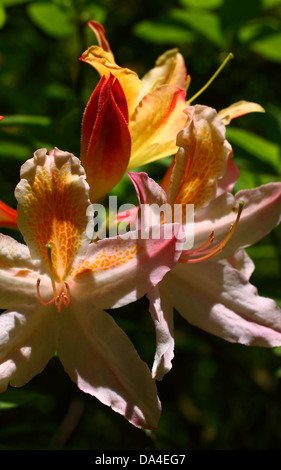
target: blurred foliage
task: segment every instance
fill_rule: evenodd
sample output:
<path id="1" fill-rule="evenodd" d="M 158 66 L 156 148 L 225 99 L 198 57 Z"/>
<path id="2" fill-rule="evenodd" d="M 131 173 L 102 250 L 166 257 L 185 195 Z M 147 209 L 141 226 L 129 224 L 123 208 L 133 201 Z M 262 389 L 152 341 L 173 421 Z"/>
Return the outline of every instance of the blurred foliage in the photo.
<path id="1" fill-rule="evenodd" d="M 93 19 L 103 23 L 117 62 L 136 70 L 141 76 L 154 65 L 155 59 L 166 49 L 178 47 L 184 56 L 192 79 L 188 92 L 189 98 L 203 86 L 229 51 L 233 52 L 235 58 L 197 101 L 220 110 L 241 99 L 258 102 L 265 108 L 266 114 L 251 114 L 233 121 L 226 131 L 234 150 L 234 159 L 240 169 L 240 178 L 235 190 L 252 187 L 271 181 L 279 181 L 281 172 L 280 145 L 281 110 L 280 106 L 281 18 L 281 0 L 134 0 L 76 0 L 33 1 L 29 0 L 1 0 L 0 8 L 0 111 L 5 117 L 0 126 L 0 199 L 15 207 L 14 188 L 18 181 L 20 165 L 39 147 L 52 148 L 56 146 L 79 156 L 81 119 L 84 107 L 98 79 L 96 72 L 78 60 L 84 50 L 96 40 L 86 21 Z M 158 385 L 163 412 L 158 430 L 151 432 L 137 430 L 93 398 L 80 392 L 64 372 L 56 357 L 52 359 L 44 372 L 21 389 L 9 389 L 0 396 L 0 449 L 256 449 L 281 449 L 281 372 L 280 349 L 268 350 L 229 344 L 187 324 L 180 316 L 175 315 L 176 353 L 173 369 Z M 252 278 L 260 294 L 273 297 L 281 304 L 280 280 L 281 264 L 281 233 L 279 228 L 248 251 L 257 266 Z M 145 299 L 112 314 L 132 339 L 142 357 L 151 365 L 155 338 Z M 159 182 L 170 159 L 147 165 L 145 170 Z M 115 189 L 121 205 L 134 192 L 127 177 Z"/>

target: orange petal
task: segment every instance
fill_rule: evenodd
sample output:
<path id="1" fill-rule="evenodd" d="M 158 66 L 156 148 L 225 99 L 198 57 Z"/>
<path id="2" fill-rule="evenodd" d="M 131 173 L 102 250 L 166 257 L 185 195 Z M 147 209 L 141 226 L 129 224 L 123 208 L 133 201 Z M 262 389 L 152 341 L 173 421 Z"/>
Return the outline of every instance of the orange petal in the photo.
<path id="1" fill-rule="evenodd" d="M 225 127 L 219 119 L 215 110 L 205 106 L 197 105 L 188 109 L 189 122 L 187 126 L 178 136 L 177 143 L 180 148 L 175 158 L 175 163 L 171 177 L 170 196 L 170 203 L 193 204 L 200 206 L 204 204 L 214 197 L 217 185 L 217 179 L 222 177 L 225 173 L 229 154 L 232 148 L 225 138 Z"/>
<path id="2" fill-rule="evenodd" d="M 90 198 L 92 202 L 96 202 L 116 185 L 125 173 L 129 161 L 131 149 L 131 140 L 128 125 L 128 110 L 125 96 L 118 80 L 117 81 L 112 74 L 108 80 L 103 76 L 100 82 L 91 97 L 85 111 L 83 119 L 82 128 L 81 161 L 85 169 L 88 182 L 90 186 Z"/>
<path id="3" fill-rule="evenodd" d="M 258 104 L 253 102 L 244 101 L 240 101 L 233 104 L 226 108 L 219 111 L 218 115 L 225 125 L 228 125 L 231 121 L 233 119 L 249 113 L 256 112 L 265 112 L 264 108 Z"/>
<path id="4" fill-rule="evenodd" d="M 139 104 L 132 118 L 129 123 L 129 128 L 132 140 L 132 151 L 129 165 L 129 169 L 154 161 L 173 154 L 178 150 L 176 143 L 176 137 L 178 133 L 186 125 L 186 115 L 184 112 L 187 106 L 185 100 L 185 91 L 169 85 L 164 85 L 156 88 L 145 96 Z"/>
<path id="5" fill-rule="evenodd" d="M 90 203 L 88 196 L 88 186 L 85 180 L 85 173 L 80 161 L 70 153 L 60 151 L 56 148 L 48 156 L 45 149 L 36 150 L 33 158 L 25 162 L 21 169 L 21 182 L 16 186 L 15 194 L 18 204 L 18 225 L 30 250 L 32 257 L 43 261 L 43 269 L 49 273 L 49 264 L 46 244 L 50 244 L 52 248 L 52 264 L 55 280 L 60 281 L 65 280 L 76 257 L 83 256 L 89 243 L 85 231 L 89 219 L 86 215 L 87 208 Z"/>
<path id="6" fill-rule="evenodd" d="M 0 202 L 0 226 L 4 227 L 17 228 L 17 211 L 8 206 L 1 201 Z"/>
<path id="7" fill-rule="evenodd" d="M 133 113 L 138 102 L 139 92 L 143 85 L 137 74 L 130 69 L 121 67 L 116 64 L 112 53 L 106 51 L 102 48 L 97 46 L 90 46 L 82 55 L 81 60 L 89 64 L 95 68 L 102 78 L 104 74 L 108 79 L 112 73 L 119 81 L 125 94 L 127 100 L 129 115 Z"/>

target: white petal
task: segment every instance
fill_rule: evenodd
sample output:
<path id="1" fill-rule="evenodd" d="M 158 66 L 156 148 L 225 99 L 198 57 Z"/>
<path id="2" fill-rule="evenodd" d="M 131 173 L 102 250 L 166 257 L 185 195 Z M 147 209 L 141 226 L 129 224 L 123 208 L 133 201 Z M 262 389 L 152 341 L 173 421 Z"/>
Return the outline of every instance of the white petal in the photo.
<path id="1" fill-rule="evenodd" d="M 173 307 L 170 293 L 165 288 L 164 284 L 160 282 L 147 296 L 150 302 L 150 312 L 155 325 L 156 333 L 156 351 L 152 371 L 152 376 L 158 380 L 161 380 L 166 373 L 172 368 L 172 360 L 174 356 L 174 336 L 173 313 Z"/>
<path id="2" fill-rule="evenodd" d="M 0 234 L 0 305 L 2 309 L 13 307 L 21 303 L 32 303 L 36 297 L 36 284 L 37 280 L 40 275 L 38 268 L 38 263 L 32 260 L 27 246 L 17 242 L 12 238 L 6 235 Z"/>
<path id="3" fill-rule="evenodd" d="M 16 310 L 10 310 L 0 315 L 0 391 L 5 390 L 8 384 L 18 387 L 22 386 L 43 370 L 48 362 L 56 351 L 57 319 L 57 311 L 53 306 L 45 307 L 38 302 L 32 306 L 19 305 Z"/>
<path id="4" fill-rule="evenodd" d="M 233 268 L 230 264 L 212 261 L 208 261 L 193 265 L 177 265 L 175 269 L 166 276 L 163 282 L 172 295 L 174 306 L 188 322 L 202 329 L 231 342 L 238 342 L 246 345 L 272 347 L 281 346 L 281 311 L 272 299 L 259 296 L 257 290 L 239 270 Z"/>

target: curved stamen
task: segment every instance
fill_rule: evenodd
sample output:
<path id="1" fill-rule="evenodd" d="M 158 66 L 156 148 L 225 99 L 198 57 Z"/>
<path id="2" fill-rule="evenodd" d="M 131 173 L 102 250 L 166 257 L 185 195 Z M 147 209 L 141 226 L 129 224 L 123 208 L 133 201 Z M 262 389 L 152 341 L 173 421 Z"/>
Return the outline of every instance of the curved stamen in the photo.
<path id="1" fill-rule="evenodd" d="M 41 296 L 39 288 L 41 280 L 40 279 L 39 277 L 37 280 L 36 289 L 37 287 L 37 295 L 40 302 L 42 304 L 46 306 L 51 304 L 55 301 L 55 297 L 54 297 L 49 301 L 47 302 L 43 301 L 42 297 Z"/>
<path id="2" fill-rule="evenodd" d="M 181 256 L 178 262 L 187 264 L 192 263 L 196 263 L 208 260 L 216 256 L 221 253 L 226 246 L 229 240 L 232 236 L 238 224 L 243 209 L 244 203 L 239 201 L 238 211 L 236 219 L 234 223 L 235 224 L 231 224 L 229 232 L 221 241 L 211 248 L 205 249 L 213 242 L 214 238 L 214 232 L 212 231 L 209 236 L 209 239 L 202 245 L 198 248 L 194 250 L 189 250 L 183 251 Z M 200 256 L 192 259 L 193 256 Z"/>
<path id="3" fill-rule="evenodd" d="M 217 70 L 203 87 L 194 95 L 187 101 L 187 104 L 189 104 L 195 100 L 199 95 L 203 93 L 214 80 L 221 71 L 229 61 L 230 60 L 234 57 L 233 53 L 229 53 L 225 60 L 223 62 Z"/>

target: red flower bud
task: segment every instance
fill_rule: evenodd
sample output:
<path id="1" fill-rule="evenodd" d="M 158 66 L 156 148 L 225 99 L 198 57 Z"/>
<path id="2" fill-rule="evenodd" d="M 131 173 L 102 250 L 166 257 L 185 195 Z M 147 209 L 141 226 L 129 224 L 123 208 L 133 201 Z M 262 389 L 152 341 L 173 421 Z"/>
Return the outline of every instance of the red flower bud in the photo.
<path id="1" fill-rule="evenodd" d="M 126 98 L 119 81 L 111 74 L 108 80 L 104 75 L 92 94 L 84 112 L 82 123 L 81 162 L 85 169 L 88 182 L 90 186 L 90 198 L 92 202 L 95 202 L 113 188 L 120 180 L 126 171 L 130 157 L 131 149 L 131 139 L 128 127 L 128 110 Z"/>

